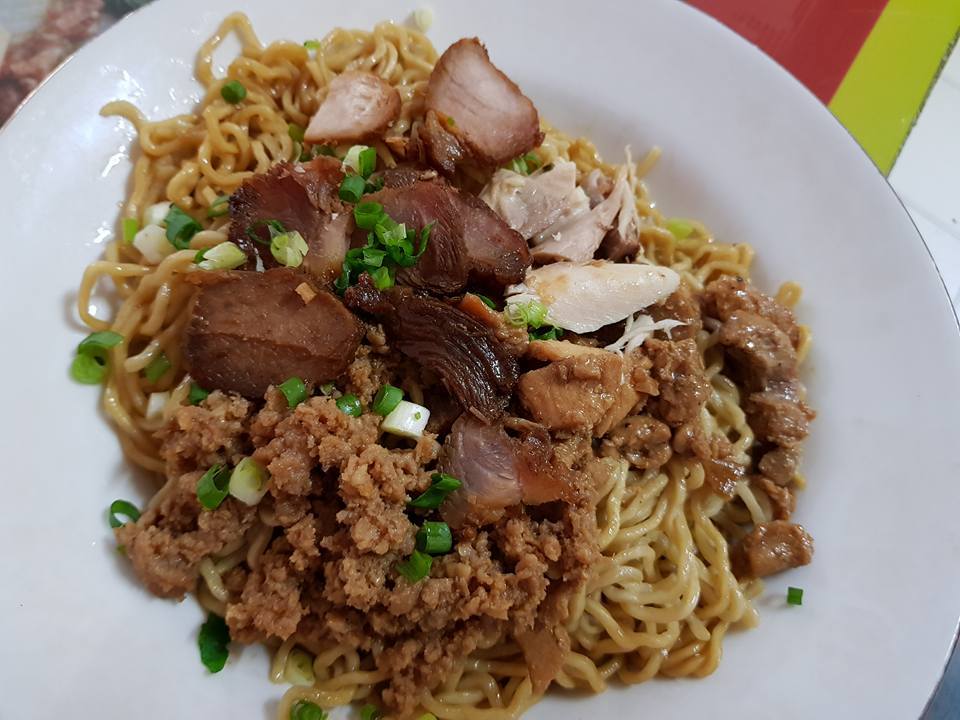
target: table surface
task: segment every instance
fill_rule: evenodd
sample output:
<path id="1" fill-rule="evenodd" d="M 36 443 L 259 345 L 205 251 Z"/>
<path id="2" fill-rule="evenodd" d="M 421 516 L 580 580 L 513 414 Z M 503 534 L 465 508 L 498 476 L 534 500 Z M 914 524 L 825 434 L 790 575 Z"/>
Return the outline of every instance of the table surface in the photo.
<path id="1" fill-rule="evenodd" d="M 935 260 L 955 308 L 960 301 L 960 50 L 955 47 L 960 25 L 960 0 L 745 0 L 687 0 L 759 46 L 810 88 L 854 135 L 897 191 Z M 13 110 L 19 100 L 68 54 L 116 20 L 108 11 L 146 3 L 141 0 L 51 0 L 0 0 L 0 124 Z M 960 654 L 953 652 L 942 681 L 924 715 L 924 720 L 943 720 L 960 717 Z"/>

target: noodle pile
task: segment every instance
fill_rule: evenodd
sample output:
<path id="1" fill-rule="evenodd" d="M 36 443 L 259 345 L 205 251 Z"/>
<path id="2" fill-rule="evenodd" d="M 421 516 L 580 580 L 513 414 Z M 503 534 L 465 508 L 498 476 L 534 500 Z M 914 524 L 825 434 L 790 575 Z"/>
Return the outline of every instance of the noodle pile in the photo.
<path id="1" fill-rule="evenodd" d="M 607 459 L 609 473 L 596 505 L 602 560 L 594 577 L 573 602 L 568 628 L 574 646 L 555 682 L 563 687 L 601 692 L 610 680 L 637 684 L 658 675 L 704 677 L 718 666 L 725 634 L 734 626 L 754 626 L 757 617 L 750 599 L 760 591 L 759 582 L 740 584 L 731 571 L 727 543 L 743 534 L 742 525 L 772 519 L 770 499 L 740 481 L 735 502 L 727 502 L 704 487 L 705 471 L 699 460 L 674 455 L 660 470 L 632 471 L 624 460 Z M 423 34 L 384 22 L 370 32 L 334 30 L 312 51 L 292 42 L 260 43 L 244 15 L 228 16 L 200 51 L 195 72 L 206 93 L 196 112 L 152 123 L 128 102 L 114 102 L 103 108 L 103 115 L 124 117 L 137 128 L 140 149 L 123 218 L 140 218 L 147 206 L 166 199 L 189 211 L 207 209 L 219 196 L 233 192 L 246 179 L 300 153 L 287 129 L 290 122 L 304 127 L 322 99 L 330 78 L 346 70 L 361 69 L 376 73 L 398 89 L 402 99 L 402 113 L 389 135 L 408 135 L 421 120 L 425 88 L 437 53 Z M 113 351 L 102 405 L 117 427 L 125 454 L 143 469 L 163 474 L 155 433 L 185 400 L 191 381 L 182 368 L 180 344 L 195 288 L 182 280 L 199 250 L 226 241 L 227 217 L 207 220 L 188 250 L 175 251 L 156 266 L 144 264 L 137 250 L 118 239 L 85 271 L 79 293 L 79 316 L 93 330 L 113 330 L 125 338 Z M 502 644 L 467 657 L 442 686 L 422 698 L 423 709 L 449 720 L 514 718 L 535 701 L 523 656 L 516 644 Z M 641 179 L 655 164 L 659 151 L 653 150 L 632 170 L 645 260 L 674 268 L 695 291 L 724 273 L 748 277 L 754 250 L 749 245 L 719 243 L 697 222 L 690 236 L 679 240 L 668 229 Z M 315 686 L 290 688 L 280 705 L 279 717 L 286 718 L 293 702 L 306 698 L 326 708 L 368 697 L 385 677 L 354 649 L 338 645 L 314 657 Z M 707 433 L 726 435 L 735 446 L 731 459 L 747 465 L 754 436 L 746 420 L 736 385 L 722 373 L 723 361 L 715 333 L 705 328 L 696 338 L 713 391 L 701 418 Z M 269 540 L 269 525 L 242 547 L 227 548 L 220 559 L 204 561 L 202 601 L 215 608 L 226 594 L 218 575 L 245 558 L 252 564 Z M 573 160 L 582 174 L 598 167 L 611 177 L 617 168 L 602 161 L 590 141 L 570 138 L 545 125 L 546 138 L 538 152 L 544 164 L 558 157 Z M 110 278 L 121 300 L 113 321 L 95 318 L 88 309 L 98 282 Z M 228 78 L 214 77 L 212 54 L 231 32 L 241 40 L 242 52 L 229 67 Z M 157 384 L 146 383 L 140 372 L 163 353 L 173 366 Z M 219 90 L 228 79 L 239 80 L 247 90 L 247 101 L 236 106 L 223 100 Z M 277 649 L 271 676 L 281 682 L 295 636 Z M 150 393 L 170 392 L 162 412 L 146 417 Z M 800 288 L 787 283 L 776 298 L 788 307 L 797 303 Z M 375 144 L 381 162 L 390 167 L 396 162 L 385 142 Z M 799 356 L 804 357 L 810 336 L 803 328 Z"/>

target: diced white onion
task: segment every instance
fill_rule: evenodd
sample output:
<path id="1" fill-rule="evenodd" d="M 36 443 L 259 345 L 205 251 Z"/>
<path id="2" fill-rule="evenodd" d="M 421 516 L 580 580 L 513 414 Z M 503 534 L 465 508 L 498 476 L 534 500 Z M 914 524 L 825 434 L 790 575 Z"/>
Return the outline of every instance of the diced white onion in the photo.
<path id="1" fill-rule="evenodd" d="M 164 222 L 166 217 L 170 210 L 172 204 L 168 200 L 151 205 L 144 210 L 142 221 L 144 225 L 156 225 L 160 226 Z"/>
<path id="2" fill-rule="evenodd" d="M 169 391 L 151 393 L 149 396 L 145 414 L 147 419 L 151 419 L 160 415 L 169 399 L 171 395 Z"/>
<path id="3" fill-rule="evenodd" d="M 382 421 L 381 429 L 385 432 L 404 437 L 416 439 L 421 437 L 430 417 L 430 412 L 426 407 L 402 399 L 394 410 L 389 413 Z"/>
<path id="4" fill-rule="evenodd" d="M 204 252 L 202 261 L 198 263 L 198 267 L 204 270 L 220 270 L 233 269 L 242 265 L 248 260 L 245 254 L 235 243 L 229 241 L 225 241 L 209 249 Z"/>
<path id="5" fill-rule="evenodd" d="M 175 251 L 174 246 L 167 240 L 165 229 L 156 224 L 148 224 L 135 234 L 133 244 L 142 254 L 145 260 L 151 264 L 158 264 L 167 256 Z"/>
<path id="6" fill-rule="evenodd" d="M 362 145 L 353 145 L 348 150 L 342 162 L 344 170 L 348 168 L 352 169 L 355 173 L 360 174 L 360 162 L 359 157 L 360 153 L 368 148 L 368 146 Z"/>
<path id="7" fill-rule="evenodd" d="M 422 32 L 427 32 L 432 26 L 434 19 L 434 12 L 428 7 L 421 7 L 414 11 L 413 15 L 416 26 Z"/>
<path id="8" fill-rule="evenodd" d="M 269 473 L 264 467 L 250 457 L 244 457 L 236 466 L 230 478 L 228 488 L 229 494 L 251 507 L 257 505 L 267 492 L 267 486 L 269 479 Z"/>
<path id="9" fill-rule="evenodd" d="M 293 685 L 304 686 L 313 686 L 315 682 L 315 674 L 313 668 L 313 662 L 314 658 L 307 652 L 299 648 L 294 648 L 288 655 L 284 666 L 283 677 L 285 681 Z"/>

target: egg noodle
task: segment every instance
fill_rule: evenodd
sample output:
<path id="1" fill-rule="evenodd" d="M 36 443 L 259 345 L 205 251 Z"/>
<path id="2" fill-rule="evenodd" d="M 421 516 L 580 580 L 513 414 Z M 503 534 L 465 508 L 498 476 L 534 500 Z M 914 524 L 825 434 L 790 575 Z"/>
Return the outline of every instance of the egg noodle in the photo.
<path id="1" fill-rule="evenodd" d="M 204 87 L 204 97 L 195 112 L 152 122 L 128 102 L 110 102 L 101 113 L 124 118 L 136 127 L 140 149 L 122 218 L 140 218 L 147 206 L 167 199 L 199 218 L 206 228 L 193 237 L 189 250 L 176 251 L 156 265 L 146 264 L 137 250 L 118 237 L 84 273 L 79 292 L 79 315 L 92 330 L 113 330 L 125 338 L 112 352 L 102 406 L 116 424 L 125 454 L 142 469 L 163 474 L 155 433 L 185 401 L 191 383 L 182 366 L 181 341 L 196 288 L 183 280 L 198 250 L 226 241 L 229 217 L 207 219 L 205 209 L 253 175 L 300 154 L 287 125 L 306 126 L 332 77 L 345 70 L 373 71 L 399 90 L 403 110 L 388 135 L 409 135 L 422 120 L 425 89 L 438 54 L 424 34 L 392 23 L 380 23 L 370 32 L 335 29 L 310 50 L 300 43 L 281 41 L 263 47 L 244 14 L 227 17 L 199 50 L 195 74 Z M 568 627 L 573 647 L 554 682 L 564 688 L 601 692 L 609 682 L 638 683 L 657 676 L 702 677 L 713 672 L 721 659 L 723 638 L 732 627 L 751 627 L 758 621 L 751 600 L 760 590 L 759 582 L 739 583 L 731 570 L 727 544 L 744 532 L 742 525 L 772 519 L 771 501 L 759 490 L 739 481 L 735 501 L 727 502 L 704 487 L 705 469 L 697 459 L 675 456 L 657 470 L 633 471 L 625 460 L 606 459 L 609 474 L 597 497 L 596 512 L 602 558 L 590 583 L 573 599 Z M 510 643 L 475 652 L 461 663 L 440 687 L 422 697 L 422 708 L 442 719 L 459 720 L 514 718 L 537 700 L 520 647 Z M 681 240 L 667 229 L 642 180 L 658 160 L 656 148 L 631 168 L 645 261 L 672 267 L 695 291 L 724 273 L 748 277 L 754 252 L 749 245 L 718 243 L 703 225 L 691 221 L 692 232 Z M 291 686 L 279 706 L 278 717 L 286 719 L 294 702 L 304 698 L 326 708 L 368 698 L 386 677 L 364 653 L 340 644 L 313 656 L 314 686 Z M 725 375 L 715 332 L 705 329 L 696 337 L 713 390 L 701 417 L 705 431 L 730 438 L 734 461 L 749 465 L 754 436 L 746 420 L 736 385 Z M 222 614 L 227 595 L 219 576 L 244 560 L 253 570 L 274 529 L 267 516 L 241 545 L 201 564 L 201 603 Z M 573 160 L 582 174 L 598 167 L 612 178 L 618 167 L 603 162 L 589 140 L 571 138 L 545 124 L 545 140 L 536 153 L 544 165 L 559 157 Z M 120 299 L 113 320 L 97 319 L 89 309 L 98 282 L 110 278 Z M 223 78 L 215 75 L 213 52 L 232 33 L 243 47 Z M 271 677 L 282 683 L 296 635 L 276 648 Z M 173 366 L 157 384 L 145 382 L 141 372 L 163 353 Z M 220 89 L 229 78 L 242 82 L 247 99 L 237 106 L 222 99 Z M 799 287 L 786 283 L 776 298 L 791 307 L 799 299 Z M 150 394 L 169 391 L 163 411 L 148 413 Z M 390 168 L 396 161 L 386 143 L 375 143 L 380 161 Z M 809 345 L 809 333 L 803 328 L 799 352 L 802 359 Z"/>

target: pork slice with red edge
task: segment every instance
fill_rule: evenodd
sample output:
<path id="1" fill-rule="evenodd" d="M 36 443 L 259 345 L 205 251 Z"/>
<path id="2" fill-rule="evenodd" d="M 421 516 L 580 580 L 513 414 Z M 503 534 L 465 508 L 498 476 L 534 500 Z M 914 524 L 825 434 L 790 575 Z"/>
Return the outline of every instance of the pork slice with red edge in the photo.
<path id="1" fill-rule="evenodd" d="M 400 116 L 401 100 L 398 91 L 385 81 L 373 73 L 358 71 L 348 71 L 334 77 L 331 81 L 325 98 L 309 123 L 304 135 L 305 140 L 312 142 L 331 143 L 353 142 L 381 135 Z"/>
<path id="2" fill-rule="evenodd" d="M 232 195 L 229 203 L 231 219 L 229 238 L 247 253 L 248 262 L 244 269 L 255 269 L 257 256 L 266 268 L 278 266 L 269 249 L 270 233 L 268 221 L 277 221 L 285 230 L 300 232 L 309 248 L 303 260 L 302 269 L 323 282 L 333 281 L 339 274 L 354 226 L 353 213 L 338 198 L 339 186 L 344 177 L 340 162 L 334 158 L 323 156 L 303 164 L 279 163 L 265 173 L 257 174 L 245 182 Z"/>
<path id="3" fill-rule="evenodd" d="M 431 125 L 429 120 L 423 129 L 427 153 L 438 167 L 449 174 L 459 155 L 451 144 L 450 136 L 479 164 L 493 166 L 502 164 L 538 146 L 542 140 L 537 109 L 516 84 L 492 63 L 484 46 L 475 38 L 464 38 L 451 45 L 441 56 L 434 67 L 427 87 L 426 110 L 435 113 L 439 125 Z"/>
<path id="4" fill-rule="evenodd" d="M 337 378 L 353 359 L 362 336 L 360 324 L 335 295 L 319 288 L 308 303 L 295 290 L 310 277 L 285 267 L 262 272 L 236 271 L 216 273 L 196 272 L 202 282 L 184 338 L 183 357 L 190 376 L 205 389 L 238 393 L 249 398 L 261 398 L 270 385 L 278 385 L 294 375 L 309 383 L 323 383 Z"/>

